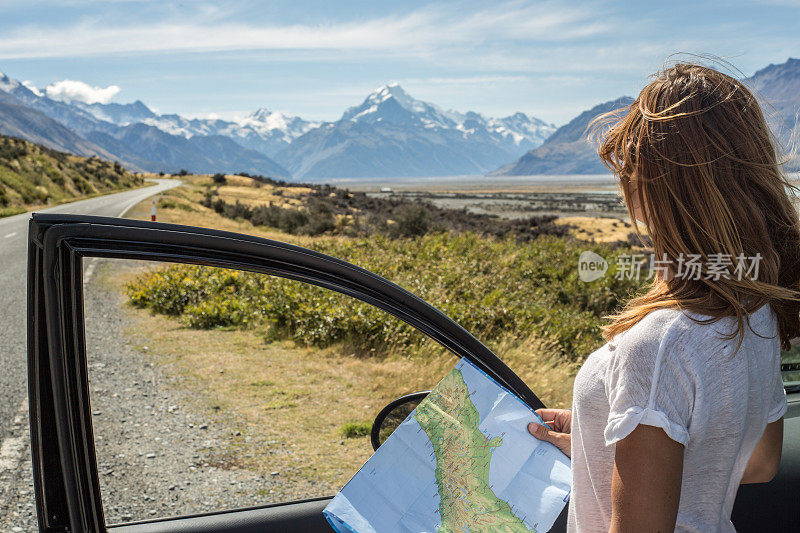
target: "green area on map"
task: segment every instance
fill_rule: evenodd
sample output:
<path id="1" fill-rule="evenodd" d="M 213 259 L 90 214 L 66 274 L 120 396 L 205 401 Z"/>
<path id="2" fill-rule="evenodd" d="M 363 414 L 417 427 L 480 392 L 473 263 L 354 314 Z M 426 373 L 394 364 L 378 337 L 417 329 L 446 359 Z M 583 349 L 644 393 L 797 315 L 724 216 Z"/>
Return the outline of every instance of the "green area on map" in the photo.
<path id="1" fill-rule="evenodd" d="M 490 462 L 493 450 L 503 444 L 499 435 L 491 439 L 479 430 L 479 413 L 472 401 L 461 370 L 454 368 L 417 408 L 413 416 L 432 443 L 436 460 L 435 478 L 440 498 L 439 512 L 441 519 L 440 533 L 470 531 L 525 532 L 531 531 L 512 511 L 509 504 L 496 496 L 489 484 Z"/>

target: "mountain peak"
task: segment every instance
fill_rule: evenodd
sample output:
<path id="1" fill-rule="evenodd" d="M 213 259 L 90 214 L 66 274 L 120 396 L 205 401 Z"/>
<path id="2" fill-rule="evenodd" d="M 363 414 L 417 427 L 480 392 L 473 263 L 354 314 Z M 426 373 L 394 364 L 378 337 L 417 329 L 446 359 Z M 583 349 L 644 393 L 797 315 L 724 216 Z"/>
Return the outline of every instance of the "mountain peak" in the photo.
<path id="1" fill-rule="evenodd" d="M 18 81 L 9 77 L 0 70 L 0 90 L 11 93 L 23 85 Z"/>
<path id="2" fill-rule="evenodd" d="M 261 107 L 247 115 L 247 118 L 260 119 L 268 117 L 273 113 L 269 109 L 265 107 Z"/>
<path id="3" fill-rule="evenodd" d="M 241 122 L 250 124 L 257 123 L 265 125 L 269 129 L 279 129 L 283 130 L 288 127 L 288 123 L 292 122 L 296 117 L 287 116 L 280 112 L 270 111 L 268 108 L 262 107 L 251 113 Z"/>
<path id="4" fill-rule="evenodd" d="M 792 73 L 800 73 L 800 58 L 793 58 L 789 57 L 786 62 L 779 64 L 771 64 L 755 72 L 749 81 L 754 82 L 757 84 L 763 79 L 778 75 L 784 75 Z"/>
<path id="5" fill-rule="evenodd" d="M 385 121 L 398 124 L 407 124 L 418 120 L 427 125 L 449 127 L 455 124 L 448 114 L 434 105 L 414 98 L 407 93 L 398 83 L 394 82 L 382 86 L 370 93 L 360 105 L 348 109 L 342 116 L 342 121 L 376 122 Z"/>
<path id="6" fill-rule="evenodd" d="M 152 111 L 146 104 L 139 99 L 135 100 L 131 105 L 137 108 L 141 109 L 145 109 L 149 111 Z"/>
<path id="7" fill-rule="evenodd" d="M 412 99 L 396 81 L 382 86 L 371 93 L 370 97 L 374 97 L 376 99 L 384 100 L 393 97 L 399 100 Z"/>
<path id="8" fill-rule="evenodd" d="M 246 130 L 251 130 L 261 136 L 266 138 L 275 139 L 279 138 L 287 144 L 308 131 L 319 126 L 320 122 L 307 121 L 297 116 L 288 115 L 281 112 L 271 111 L 268 108 L 262 107 L 249 114 L 245 118 L 240 119 L 235 122 L 240 128 L 244 128 L 241 133 Z"/>
<path id="9" fill-rule="evenodd" d="M 400 106 L 413 113 L 422 111 L 427 104 L 411 97 L 397 82 L 393 82 L 380 87 L 368 95 L 361 107 L 379 106 L 384 103 L 394 99 Z"/>

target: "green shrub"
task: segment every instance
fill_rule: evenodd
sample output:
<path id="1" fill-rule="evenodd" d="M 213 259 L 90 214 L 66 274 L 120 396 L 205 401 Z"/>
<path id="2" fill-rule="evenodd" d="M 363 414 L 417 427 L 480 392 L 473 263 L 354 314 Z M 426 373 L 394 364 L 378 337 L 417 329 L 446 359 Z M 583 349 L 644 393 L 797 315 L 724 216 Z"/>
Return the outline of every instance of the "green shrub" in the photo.
<path id="1" fill-rule="evenodd" d="M 543 236 L 531 242 L 519 243 L 511 237 L 501 240 L 483 238 L 471 233 L 456 235 L 441 233 L 410 239 L 393 239 L 378 235 L 368 239 L 322 240 L 315 244 L 317 250 L 359 265 L 391 280 L 443 311 L 484 342 L 491 343 L 513 334 L 521 338 L 534 333 L 552 341 L 566 358 L 574 361 L 602 344 L 599 327 L 603 316 L 615 311 L 640 285 L 637 281 L 607 276 L 588 284 L 578 279 L 578 257 L 582 250 L 591 249 L 608 259 L 612 273 L 617 256 L 630 250 L 599 245 L 587 245 L 563 238 Z M 173 265 L 141 276 L 126 287 L 131 304 L 180 318 L 188 326 L 198 328 L 229 327 L 254 327 L 262 330 L 268 339 L 291 339 L 300 344 L 318 346 L 346 343 L 367 354 L 385 347 L 418 345 L 422 336 L 411 327 L 368 304 L 337 293 L 297 281 L 251 273 L 189 265 Z"/>
<path id="2" fill-rule="evenodd" d="M 345 438 L 354 438 L 363 437 L 369 435 L 371 431 L 372 423 L 370 422 L 364 422 L 352 421 L 343 425 L 340 429 L 341 435 Z"/>
<path id="3" fill-rule="evenodd" d="M 330 206 L 322 202 L 314 202 L 306 213 L 307 222 L 298 229 L 299 233 L 312 236 L 320 235 L 335 228 L 335 220 Z"/>
<path id="4" fill-rule="evenodd" d="M 403 206 L 400 211 L 400 216 L 392 228 L 392 233 L 398 236 L 411 237 L 424 235 L 429 231 L 430 225 L 430 218 L 428 212 L 428 204 L 415 203 Z"/>

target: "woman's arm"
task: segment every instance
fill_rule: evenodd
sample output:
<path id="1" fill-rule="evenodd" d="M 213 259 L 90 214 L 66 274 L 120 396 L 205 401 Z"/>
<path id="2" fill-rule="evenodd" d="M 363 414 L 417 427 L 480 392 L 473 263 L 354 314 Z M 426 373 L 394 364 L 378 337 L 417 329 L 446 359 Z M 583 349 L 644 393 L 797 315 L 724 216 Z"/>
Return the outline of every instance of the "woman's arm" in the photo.
<path id="1" fill-rule="evenodd" d="M 612 481 L 612 514 L 610 531 L 614 533 L 629 532 L 674 532 L 680 499 L 683 463 L 684 446 L 673 440 L 659 427 L 639 425 L 628 436 L 617 442 Z"/>
<path id="2" fill-rule="evenodd" d="M 742 484 L 753 483 L 763 483 L 771 481 L 777 472 L 781 459 L 783 436 L 783 418 L 768 424 L 748 463 L 741 481 Z"/>

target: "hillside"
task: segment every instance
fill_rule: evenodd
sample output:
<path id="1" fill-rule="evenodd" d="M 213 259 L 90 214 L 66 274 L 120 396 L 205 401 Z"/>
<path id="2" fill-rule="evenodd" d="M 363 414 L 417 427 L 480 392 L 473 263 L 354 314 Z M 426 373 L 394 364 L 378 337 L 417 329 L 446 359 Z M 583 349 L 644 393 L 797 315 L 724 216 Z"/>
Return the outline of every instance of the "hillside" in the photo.
<path id="1" fill-rule="evenodd" d="M 582 113 L 567 124 L 557 129 L 541 146 L 530 151 L 517 160 L 494 171 L 489 175 L 525 175 L 548 174 L 598 174 L 607 172 L 596 152 L 596 148 L 588 142 L 587 129 L 590 122 L 600 114 L 627 106 L 634 100 L 629 97 L 623 97 L 598 105 Z"/>
<path id="2" fill-rule="evenodd" d="M 103 149 L 81 137 L 59 122 L 38 110 L 28 107 L 24 102 L 0 89 L 0 135 L 5 135 L 23 138 L 35 143 L 43 145 L 55 150 L 67 152 L 78 155 L 89 156 L 97 155 L 104 158 L 111 159 L 111 155 Z"/>
<path id="3" fill-rule="evenodd" d="M 75 199 L 144 185 L 144 179 L 129 172 L 117 163 L 111 163 L 95 157 L 88 158 L 66 154 L 14 137 L 0 136 L 0 216 L 6 216 L 44 205 L 61 203 Z"/>
<path id="4" fill-rule="evenodd" d="M 789 58 L 784 64 L 771 64 L 757 72 L 746 81 L 762 100 L 762 108 L 768 122 L 782 144 L 781 149 L 788 153 L 792 153 L 793 145 L 792 132 L 794 131 L 794 144 L 798 143 L 796 137 L 800 131 L 797 126 L 800 109 L 800 59 Z M 795 154 L 794 160 L 787 165 L 787 170 L 800 170 L 800 155 Z"/>
<path id="5" fill-rule="evenodd" d="M 603 173 L 607 171 L 596 154 L 594 148 L 587 143 L 585 131 L 590 121 L 599 114 L 628 105 L 632 100 L 626 97 L 601 104 L 581 114 L 566 125 L 561 127 L 539 147 L 531 150 L 519 159 L 494 171 L 489 175 L 574 174 Z M 781 149 L 790 155 L 799 132 L 797 128 L 800 105 L 800 59 L 789 58 L 786 62 L 779 64 L 770 64 L 743 81 L 756 92 L 769 125 L 782 144 Z M 800 155 L 795 154 L 794 159 L 787 164 L 787 170 L 800 170 Z M 791 139 L 793 130 L 795 139 Z"/>

